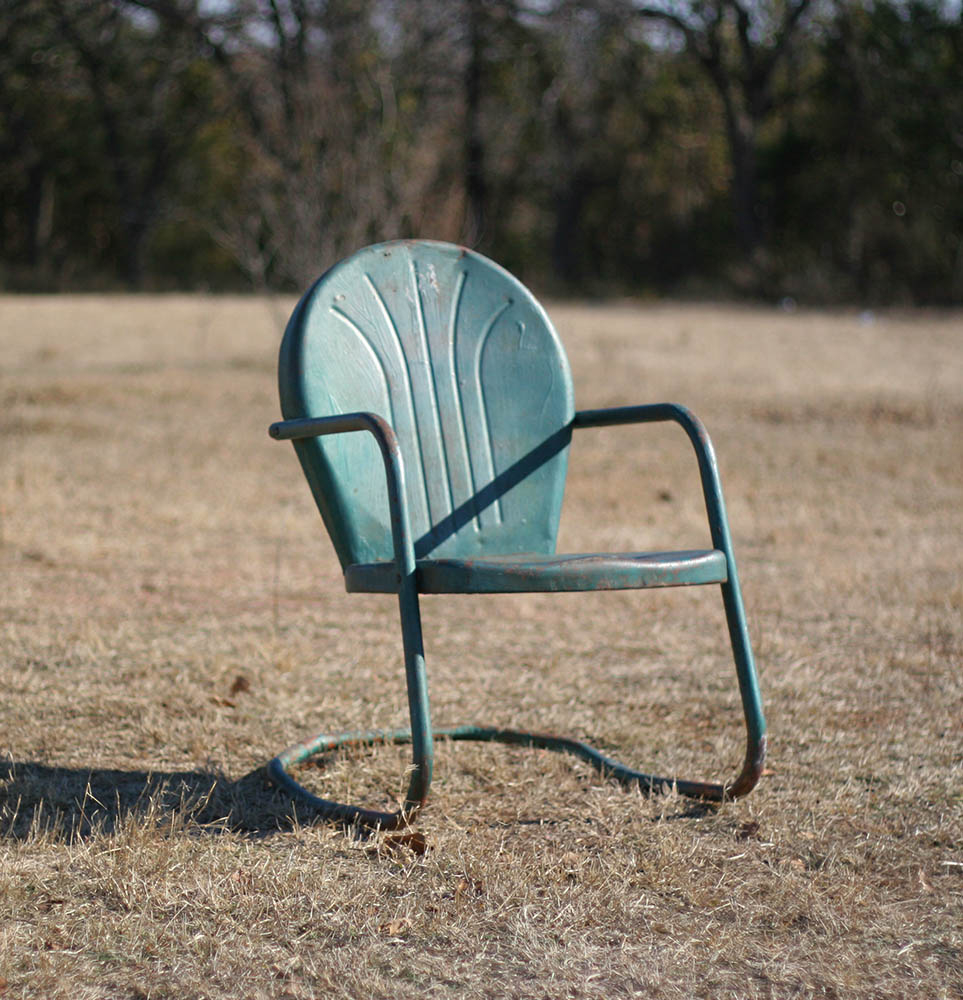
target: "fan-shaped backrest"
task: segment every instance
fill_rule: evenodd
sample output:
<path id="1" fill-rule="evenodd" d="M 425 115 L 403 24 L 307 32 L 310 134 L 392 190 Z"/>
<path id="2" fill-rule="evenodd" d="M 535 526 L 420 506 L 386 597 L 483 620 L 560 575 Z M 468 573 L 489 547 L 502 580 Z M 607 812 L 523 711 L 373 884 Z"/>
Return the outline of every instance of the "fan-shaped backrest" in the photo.
<path id="1" fill-rule="evenodd" d="M 285 419 L 370 411 L 390 422 L 400 442 L 416 556 L 469 556 L 484 553 L 553 552 L 561 507 L 573 406 L 571 378 L 565 354 L 550 321 L 530 292 L 508 272 L 476 253 L 453 245 L 422 241 L 400 241 L 369 247 L 333 267 L 314 284 L 294 309 L 282 342 L 279 371 L 282 412 Z M 342 565 L 391 559 L 392 541 L 382 460 L 374 440 L 363 432 L 296 442 L 297 453 Z"/>

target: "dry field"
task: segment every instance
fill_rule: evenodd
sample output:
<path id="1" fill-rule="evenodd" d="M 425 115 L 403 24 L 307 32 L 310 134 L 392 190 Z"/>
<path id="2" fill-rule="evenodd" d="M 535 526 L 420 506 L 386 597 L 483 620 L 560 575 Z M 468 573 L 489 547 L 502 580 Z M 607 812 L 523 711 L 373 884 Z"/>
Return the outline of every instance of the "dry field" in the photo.
<path id="1" fill-rule="evenodd" d="M 270 441 L 265 427 L 277 416 L 274 359 L 288 300 L 188 297 L 125 298 L 0 298 L 0 997 L 81 998 L 708 997 L 961 998 L 963 980 L 963 315 L 839 314 L 703 307 L 561 306 L 551 310 L 571 356 L 580 406 L 679 400 L 706 420 L 718 451 L 770 727 L 770 767 L 749 799 L 718 808 L 620 790 L 579 762 L 541 751 L 469 744 L 439 746 L 433 799 L 410 838 L 366 836 L 299 818 L 265 784 L 258 769 L 285 746 L 313 732 L 406 722 L 395 607 L 390 599 L 347 595 L 290 446 Z M 424 610 L 434 717 L 438 724 L 477 721 L 570 732 L 644 767 L 709 779 L 731 775 L 741 761 L 742 731 L 717 588 L 631 594 L 429 599 Z M 582 432 L 573 449 L 562 550 L 707 546 L 694 459 L 680 430 L 653 426 Z M 329 794 L 386 804 L 403 789 L 404 752 L 386 748 L 313 769 L 309 780 Z"/>

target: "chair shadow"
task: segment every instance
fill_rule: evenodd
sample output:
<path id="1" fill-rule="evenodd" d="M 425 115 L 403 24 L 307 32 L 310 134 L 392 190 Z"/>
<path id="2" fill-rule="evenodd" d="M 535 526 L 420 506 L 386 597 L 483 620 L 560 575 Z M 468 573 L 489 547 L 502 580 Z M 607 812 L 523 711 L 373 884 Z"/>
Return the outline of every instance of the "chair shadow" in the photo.
<path id="1" fill-rule="evenodd" d="M 259 837 L 292 830 L 317 819 L 273 786 L 262 767 L 234 781 L 212 770 L 149 771 L 55 767 L 29 761 L 0 761 L 0 840 L 22 840 L 40 834 L 59 840 L 70 841 L 113 832 L 130 820 L 149 821 L 217 833 L 230 832 Z"/>
<path id="2" fill-rule="evenodd" d="M 234 781 L 212 770 L 149 771 L 55 767 L 29 761 L 0 761 L 0 840 L 22 841 L 38 835 L 69 842 L 112 833 L 130 822 L 150 822 L 172 828 L 188 829 L 215 835 L 228 832 L 258 838 L 286 832 L 321 821 L 341 827 L 346 834 L 361 841 L 370 838 L 372 831 L 323 816 L 279 790 L 268 778 L 264 767 L 257 769 Z M 717 810 L 714 803 L 692 802 L 654 821 L 676 821 L 701 817 Z M 554 824 L 554 819 L 515 820 L 505 825 Z"/>

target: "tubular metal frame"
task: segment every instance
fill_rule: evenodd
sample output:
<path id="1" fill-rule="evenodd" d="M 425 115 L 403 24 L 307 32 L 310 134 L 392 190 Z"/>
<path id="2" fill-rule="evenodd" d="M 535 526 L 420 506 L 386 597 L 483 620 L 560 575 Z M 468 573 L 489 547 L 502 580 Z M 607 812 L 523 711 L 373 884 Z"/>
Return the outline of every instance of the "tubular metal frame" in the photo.
<path id="1" fill-rule="evenodd" d="M 705 427 L 686 407 L 671 403 L 578 411 L 571 422 L 574 429 L 641 423 L 675 422 L 684 429 L 696 453 L 713 546 L 725 554 L 728 578 L 720 585 L 746 725 L 746 750 L 741 770 L 730 783 L 710 783 L 645 774 L 609 758 L 584 742 L 556 735 L 468 725 L 433 730 L 431 725 L 415 555 L 406 497 L 402 455 L 393 428 L 378 415 L 363 412 L 277 422 L 270 427 L 270 435 L 277 440 L 295 440 L 367 430 L 377 441 L 383 460 L 388 494 L 411 728 L 319 735 L 294 745 L 270 761 L 267 774 L 313 814 L 347 823 L 390 829 L 409 823 L 426 801 L 432 781 L 435 738 L 515 744 L 565 752 L 589 762 L 602 773 L 626 785 L 636 785 L 649 792 L 674 788 L 684 796 L 719 802 L 745 796 L 756 784 L 762 771 L 766 750 L 766 728 L 715 454 Z M 343 748 L 389 744 L 411 744 L 412 762 L 406 797 L 400 809 L 389 813 L 314 796 L 290 775 L 290 769 L 315 755 Z"/>

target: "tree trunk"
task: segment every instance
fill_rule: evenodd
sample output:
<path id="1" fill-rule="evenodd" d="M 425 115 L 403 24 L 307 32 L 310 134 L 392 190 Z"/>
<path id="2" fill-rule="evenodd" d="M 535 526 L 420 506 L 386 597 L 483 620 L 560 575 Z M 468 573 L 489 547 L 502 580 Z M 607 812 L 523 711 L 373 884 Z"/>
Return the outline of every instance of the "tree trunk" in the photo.
<path id="1" fill-rule="evenodd" d="M 481 21 L 481 0 L 468 0 L 468 40 L 469 46 L 465 79 L 466 118 L 465 175 L 465 186 L 467 206 L 466 233 L 466 242 L 476 246 L 485 234 L 488 194 L 486 181 L 484 156 L 485 150 L 480 111 L 483 82 L 484 39 Z"/>
<path id="2" fill-rule="evenodd" d="M 759 212 L 757 162 L 758 155 L 756 123 L 744 115 L 739 114 L 728 97 L 724 96 L 727 141 L 729 146 L 732 172 L 731 188 L 730 192 L 736 235 L 740 250 L 747 261 L 752 263 L 763 243 L 763 234 Z"/>

